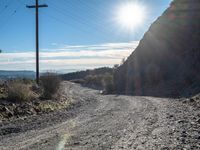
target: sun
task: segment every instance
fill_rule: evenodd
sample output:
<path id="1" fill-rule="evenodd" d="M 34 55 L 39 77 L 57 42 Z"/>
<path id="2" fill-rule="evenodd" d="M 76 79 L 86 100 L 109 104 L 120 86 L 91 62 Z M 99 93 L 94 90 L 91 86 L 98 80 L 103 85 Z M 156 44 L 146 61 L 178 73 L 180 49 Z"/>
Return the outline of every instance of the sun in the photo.
<path id="1" fill-rule="evenodd" d="M 145 17 L 145 11 L 144 7 L 137 3 L 126 3 L 122 5 L 121 5 L 118 10 L 117 13 L 117 20 L 120 25 L 124 28 L 129 29 L 127 30 L 132 30 L 137 26 L 141 25 L 144 21 Z"/>

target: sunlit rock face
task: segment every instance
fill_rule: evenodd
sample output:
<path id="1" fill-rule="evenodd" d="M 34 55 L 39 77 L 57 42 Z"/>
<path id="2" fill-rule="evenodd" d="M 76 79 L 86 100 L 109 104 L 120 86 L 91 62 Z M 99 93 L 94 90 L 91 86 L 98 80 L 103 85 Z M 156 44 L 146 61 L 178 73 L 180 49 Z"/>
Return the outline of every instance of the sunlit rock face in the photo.
<path id="1" fill-rule="evenodd" d="M 119 67 L 114 76 L 114 82 L 116 89 L 117 93 L 140 95 L 163 96 L 187 96 L 195 94 L 200 92 L 200 0 L 176 0 L 171 3 L 169 8 L 153 23 L 142 39 L 139 45 L 134 52 L 130 55 L 125 63 Z"/>

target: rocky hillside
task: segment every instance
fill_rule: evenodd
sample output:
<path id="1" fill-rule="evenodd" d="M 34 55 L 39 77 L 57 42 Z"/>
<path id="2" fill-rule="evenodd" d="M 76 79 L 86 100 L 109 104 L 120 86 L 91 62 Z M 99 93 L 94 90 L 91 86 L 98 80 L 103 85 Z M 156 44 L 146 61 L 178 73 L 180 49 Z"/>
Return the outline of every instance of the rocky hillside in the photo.
<path id="1" fill-rule="evenodd" d="M 195 94 L 200 92 L 200 22 L 200 0 L 174 0 L 170 5 L 170 7 L 153 23 L 140 42 L 139 46 L 136 49 L 129 57 L 125 63 L 119 67 L 114 76 L 114 82 L 117 92 L 127 94 L 141 95 L 164 96 L 187 96 Z"/>

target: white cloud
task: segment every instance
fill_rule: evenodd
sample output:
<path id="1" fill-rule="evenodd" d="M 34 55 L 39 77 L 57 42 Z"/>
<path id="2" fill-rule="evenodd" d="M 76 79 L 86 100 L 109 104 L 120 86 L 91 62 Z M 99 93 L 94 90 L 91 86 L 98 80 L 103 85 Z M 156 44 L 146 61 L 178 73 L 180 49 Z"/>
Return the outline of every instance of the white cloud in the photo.
<path id="1" fill-rule="evenodd" d="M 86 68 L 90 68 L 90 66 L 96 67 L 103 66 L 113 66 L 114 64 L 118 64 L 121 62 L 122 58 L 129 56 L 136 47 L 137 47 L 138 43 L 136 40 L 135 42 L 121 43 L 108 43 L 96 45 L 67 45 L 60 48 L 54 49 L 42 49 L 40 53 L 40 60 L 41 70 L 47 70 L 51 69 L 58 70 L 63 69 L 69 67 L 72 69 L 79 68 L 79 71 L 82 67 L 84 69 Z M 1 53 L 0 56 L 0 70 L 6 69 L 7 70 L 34 70 L 35 58 L 35 53 L 33 52 L 18 52 L 13 53 Z"/>
<path id="2" fill-rule="evenodd" d="M 59 44 L 55 43 L 51 43 L 52 46 L 57 46 Z"/>

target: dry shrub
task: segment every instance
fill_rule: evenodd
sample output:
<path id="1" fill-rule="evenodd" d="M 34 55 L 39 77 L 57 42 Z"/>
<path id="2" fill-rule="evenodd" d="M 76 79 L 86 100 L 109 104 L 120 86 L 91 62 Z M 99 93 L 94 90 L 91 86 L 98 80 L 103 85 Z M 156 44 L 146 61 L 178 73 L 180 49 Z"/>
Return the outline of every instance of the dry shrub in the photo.
<path id="1" fill-rule="evenodd" d="M 55 73 L 50 73 L 48 72 L 44 74 L 40 77 L 41 84 L 43 88 L 44 92 L 43 90 L 43 94 L 44 98 L 52 98 L 52 97 L 58 90 L 60 86 L 61 80 L 59 76 Z"/>
<path id="2" fill-rule="evenodd" d="M 12 101 L 20 102 L 24 102 L 30 100 L 32 97 L 32 93 L 29 86 L 26 84 L 19 82 L 13 82 L 15 81 L 8 83 L 7 89 L 8 95 L 8 99 Z"/>

